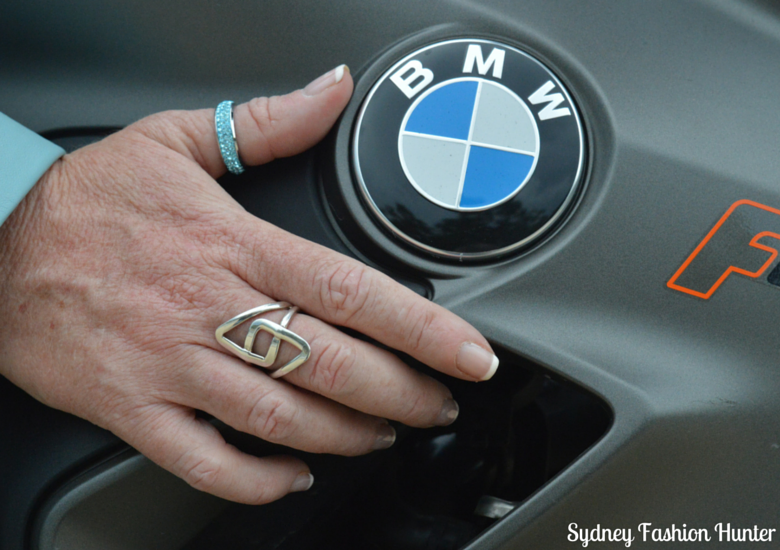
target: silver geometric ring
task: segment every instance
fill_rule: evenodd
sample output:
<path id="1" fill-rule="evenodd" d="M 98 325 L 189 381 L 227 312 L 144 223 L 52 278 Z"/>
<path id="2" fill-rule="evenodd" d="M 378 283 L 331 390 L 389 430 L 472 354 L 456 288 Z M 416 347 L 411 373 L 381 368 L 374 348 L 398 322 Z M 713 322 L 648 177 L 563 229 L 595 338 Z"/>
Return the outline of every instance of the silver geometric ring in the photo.
<path id="1" fill-rule="evenodd" d="M 296 347 L 300 352 L 296 357 L 281 367 L 271 372 L 271 378 L 278 378 L 291 372 L 308 360 L 311 354 L 311 348 L 306 340 L 286 327 L 299 308 L 286 302 L 276 302 L 257 307 L 242 313 L 219 326 L 215 333 L 217 341 L 224 347 L 236 356 L 249 363 L 264 368 L 271 368 L 276 360 L 282 340 Z M 284 309 L 289 310 L 279 324 L 273 322 L 266 319 L 256 319 L 250 324 L 243 348 L 225 336 L 228 332 L 249 320 L 269 312 Z M 252 351 L 257 335 L 261 330 L 269 333 L 274 337 L 265 356 L 257 354 Z"/>

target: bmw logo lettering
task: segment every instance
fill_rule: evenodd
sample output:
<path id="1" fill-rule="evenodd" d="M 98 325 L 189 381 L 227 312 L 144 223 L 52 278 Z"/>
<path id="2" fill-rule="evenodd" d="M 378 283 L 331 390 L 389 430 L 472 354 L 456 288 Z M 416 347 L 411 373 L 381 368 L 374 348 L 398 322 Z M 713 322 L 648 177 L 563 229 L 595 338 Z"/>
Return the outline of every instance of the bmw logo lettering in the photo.
<path id="1" fill-rule="evenodd" d="M 427 46 L 408 55 L 385 72 L 369 92 L 358 115 L 353 137 L 352 160 L 361 195 L 380 224 L 407 244 L 433 255 L 459 259 L 482 259 L 501 255 L 526 246 L 544 234 L 563 215 L 576 195 L 583 170 L 585 150 L 582 127 L 577 109 L 562 82 L 544 65 L 532 56 L 506 44 L 480 39 L 456 39 Z"/>

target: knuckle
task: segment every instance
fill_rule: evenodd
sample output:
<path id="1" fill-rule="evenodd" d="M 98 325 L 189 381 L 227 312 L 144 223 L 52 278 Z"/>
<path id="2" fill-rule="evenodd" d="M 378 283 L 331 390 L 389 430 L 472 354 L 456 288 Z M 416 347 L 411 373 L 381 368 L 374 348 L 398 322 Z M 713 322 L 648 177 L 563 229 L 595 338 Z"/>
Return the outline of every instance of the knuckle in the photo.
<path id="1" fill-rule="evenodd" d="M 127 127 L 127 130 L 138 131 L 142 134 L 154 136 L 163 132 L 172 125 L 177 115 L 175 111 L 162 111 L 147 116 L 138 120 Z"/>
<path id="2" fill-rule="evenodd" d="M 417 426 L 430 425 L 431 413 L 428 400 L 426 394 L 417 391 L 414 398 L 407 402 L 407 404 L 402 421 L 408 425 Z"/>
<path id="3" fill-rule="evenodd" d="M 141 124 L 146 123 L 164 132 L 165 133 L 177 128 L 188 129 L 197 121 L 197 117 L 190 111 L 184 110 L 168 110 L 150 115 L 140 121 Z"/>
<path id="4" fill-rule="evenodd" d="M 131 132 L 136 132 L 173 149 L 190 157 L 200 165 L 205 166 L 209 164 L 209 155 L 204 153 L 203 144 L 210 143 L 214 130 L 212 117 L 203 116 L 203 111 L 177 110 L 171 110 L 150 115 L 138 121 L 127 128 Z"/>
<path id="5" fill-rule="evenodd" d="M 320 350 L 313 363 L 309 377 L 310 386 L 330 395 L 344 396 L 354 391 L 350 382 L 356 363 L 356 353 L 353 347 L 339 344 L 331 341 L 318 345 L 316 338 L 312 343 L 314 349 Z"/>
<path id="6" fill-rule="evenodd" d="M 190 455 L 184 457 L 183 462 L 182 478 L 190 485 L 196 489 L 206 492 L 212 492 L 217 486 L 221 477 L 221 465 L 217 459 L 208 455 Z"/>
<path id="7" fill-rule="evenodd" d="M 259 146 L 264 147 L 270 156 L 274 157 L 271 146 L 273 142 L 273 135 L 276 122 L 273 116 L 272 102 L 272 98 L 262 97 L 258 97 L 251 100 L 248 104 L 250 115 L 260 137 Z"/>
<path id="8" fill-rule="evenodd" d="M 195 149 L 191 147 L 195 141 L 209 131 L 208 121 L 204 122 L 194 112 L 185 110 L 169 110 L 152 114 L 132 124 L 129 129 L 136 131 L 160 142 L 167 143 L 166 136 L 176 135 L 184 140 L 189 149 Z"/>
<path id="9" fill-rule="evenodd" d="M 248 504 L 255 505 L 263 505 L 274 501 L 283 496 L 276 493 L 265 483 L 259 483 L 254 489 L 252 497 Z"/>
<path id="10" fill-rule="evenodd" d="M 347 261 L 343 261 L 330 268 L 322 271 L 325 272 L 316 276 L 315 286 L 318 290 L 323 308 L 332 313 L 339 323 L 347 323 L 362 311 L 365 306 L 370 302 L 372 295 L 371 274 L 367 268 L 359 264 Z"/>
<path id="11" fill-rule="evenodd" d="M 257 436 L 269 442 L 281 443 L 291 438 L 297 429 L 296 418 L 298 414 L 298 409 L 291 401 L 282 397 L 274 391 L 269 391 L 257 397 L 249 411 L 248 415 L 247 424 Z"/>
<path id="12" fill-rule="evenodd" d="M 408 321 L 404 324 L 409 328 L 405 331 L 404 340 L 406 347 L 405 351 L 413 355 L 423 350 L 431 339 L 431 331 L 435 323 L 436 317 L 434 313 L 430 311 L 426 311 L 421 313 L 415 309 L 410 309 L 406 316 Z"/>

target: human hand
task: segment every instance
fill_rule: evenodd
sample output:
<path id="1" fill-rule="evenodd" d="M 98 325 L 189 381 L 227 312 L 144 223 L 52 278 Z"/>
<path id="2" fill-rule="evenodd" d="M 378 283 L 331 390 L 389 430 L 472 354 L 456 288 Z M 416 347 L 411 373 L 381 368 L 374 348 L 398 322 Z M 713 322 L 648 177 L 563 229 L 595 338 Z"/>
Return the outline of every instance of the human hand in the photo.
<path id="1" fill-rule="evenodd" d="M 451 424 L 458 412 L 447 387 L 403 364 L 395 355 L 344 334 L 332 325 L 350 327 L 451 376 L 475 381 L 490 378 L 498 365 L 486 340 L 465 321 L 362 264 L 287 233 L 247 213 L 214 180 L 226 171 L 216 141 L 213 109 L 194 111 L 172 111 L 150 116 L 101 141 L 61 158 L 44 176 L 0 230 L 0 372 L 42 402 L 84 418 L 115 433 L 146 456 L 199 489 L 238 502 L 261 504 L 309 487 L 313 480 L 305 463 L 290 456 L 256 458 L 227 445 L 213 425 L 195 416 L 195 410 L 203 410 L 237 429 L 275 443 L 310 452 L 358 455 L 391 445 L 396 435 L 384 418 L 419 427 Z M 236 132 L 243 163 L 254 165 L 302 152 L 325 135 L 349 100 L 353 84 L 348 72 L 334 70 L 289 96 L 256 99 L 235 108 Z M 213 336 L 216 326 L 245 310 L 282 299 L 302 308 L 288 327 L 311 343 L 312 356 L 303 366 L 278 380 L 226 353 Z M 277 364 L 283 364 L 297 353 L 284 344 Z"/>

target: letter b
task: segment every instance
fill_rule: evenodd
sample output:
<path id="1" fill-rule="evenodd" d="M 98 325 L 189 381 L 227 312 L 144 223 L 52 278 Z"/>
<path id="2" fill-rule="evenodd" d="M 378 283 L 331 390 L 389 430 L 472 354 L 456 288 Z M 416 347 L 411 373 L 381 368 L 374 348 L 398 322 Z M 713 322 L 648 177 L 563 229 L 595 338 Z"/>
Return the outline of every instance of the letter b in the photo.
<path id="1" fill-rule="evenodd" d="M 434 75 L 430 69 L 424 68 L 421 62 L 413 59 L 408 62 L 390 77 L 391 81 L 410 99 L 421 91 L 433 81 Z"/>

